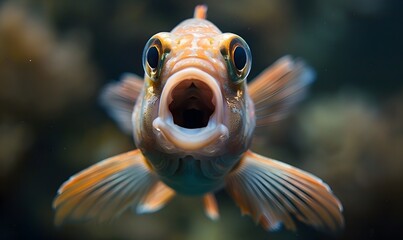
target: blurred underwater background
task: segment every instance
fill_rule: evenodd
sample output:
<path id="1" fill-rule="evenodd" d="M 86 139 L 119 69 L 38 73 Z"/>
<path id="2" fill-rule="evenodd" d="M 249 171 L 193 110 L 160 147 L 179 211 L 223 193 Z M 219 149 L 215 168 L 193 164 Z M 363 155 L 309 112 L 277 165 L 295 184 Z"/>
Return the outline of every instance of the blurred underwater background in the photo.
<path id="1" fill-rule="evenodd" d="M 229 239 L 386 239 L 392 236 L 401 236 L 403 208 L 403 80 L 401 71 L 403 67 L 403 0 L 299 0 L 181 1 L 172 0 L 66 1 L 2 0 L 0 7 L 0 239 Z M 312 173 L 325 180 L 344 205 L 345 230 L 337 235 L 330 235 L 299 223 L 297 232 L 286 231 L 266 232 L 247 216 L 241 216 L 239 209 L 224 191 L 216 193 L 222 218 L 214 223 L 204 216 L 201 198 L 177 196 L 161 211 L 148 215 L 137 215 L 128 211 L 111 224 L 71 223 L 55 228 L 52 202 L 59 186 L 73 174 L 103 159 L 135 148 L 131 137 L 121 132 L 99 103 L 99 92 L 105 84 L 120 78 L 122 73 L 131 72 L 142 75 L 141 55 L 146 41 L 154 34 L 161 31 L 169 31 L 181 21 L 191 17 L 195 6 L 201 3 L 209 5 L 208 18 L 224 32 L 233 32 L 243 37 L 252 49 L 253 63 L 249 81 L 282 56 L 288 54 L 303 58 L 315 69 L 317 76 L 308 96 L 291 116 L 280 123 L 259 129 L 254 140 L 253 150 L 261 154 L 288 163 Z"/>

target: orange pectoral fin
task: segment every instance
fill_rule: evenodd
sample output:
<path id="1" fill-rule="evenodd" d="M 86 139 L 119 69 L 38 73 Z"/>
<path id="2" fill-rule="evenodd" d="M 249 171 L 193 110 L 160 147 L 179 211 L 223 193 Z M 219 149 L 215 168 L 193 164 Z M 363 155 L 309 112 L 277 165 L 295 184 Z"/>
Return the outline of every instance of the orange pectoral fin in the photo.
<path id="1" fill-rule="evenodd" d="M 52 205 L 56 211 L 55 223 L 60 226 L 66 219 L 77 220 L 96 219 L 101 222 L 113 219 L 119 215 L 130 206 L 138 204 L 158 182 L 158 178 L 152 173 L 146 163 L 145 159 L 139 150 L 135 150 L 130 152 L 113 157 L 100 162 L 80 172 L 72 177 L 59 188 L 58 193 Z"/>
<path id="2" fill-rule="evenodd" d="M 175 195 L 175 191 L 170 188 L 163 183 L 162 182 L 158 182 L 137 206 L 136 211 L 139 214 L 147 213 L 151 213 L 157 211 L 163 207 L 164 207 L 166 203 L 170 201 Z"/>
<path id="3" fill-rule="evenodd" d="M 211 193 L 209 194 L 204 195 L 203 199 L 205 211 L 205 213 L 212 221 L 218 220 L 219 216 L 219 213 L 217 203 L 214 194 Z"/>
<path id="4" fill-rule="evenodd" d="M 256 124 L 258 127 L 267 125 L 285 118 L 293 108 L 306 94 L 309 84 L 314 80 L 314 71 L 310 68 L 301 60 L 294 60 L 288 56 L 284 56 L 278 60 L 271 66 L 264 71 L 252 81 L 248 86 L 248 91 L 253 101 L 255 106 Z"/>
<path id="5" fill-rule="evenodd" d="M 333 195 L 329 187 L 318 178 L 308 173 L 286 164 L 253 153 L 249 151 L 245 154 L 238 167 L 226 178 L 227 189 L 232 197 L 243 212 L 251 215 L 255 221 L 259 223 L 267 230 L 276 230 L 282 222 L 288 230 L 295 230 L 296 226 L 292 218 L 293 215 L 299 220 L 305 223 L 321 229 L 329 229 L 333 231 L 340 230 L 344 225 L 344 220 L 342 214 L 342 206 L 338 199 Z"/>
<path id="6" fill-rule="evenodd" d="M 124 74 L 121 81 L 116 83 L 111 83 L 106 86 L 103 90 L 100 100 L 102 105 L 106 107 L 110 116 L 117 122 L 119 126 L 124 132 L 128 134 L 132 134 L 133 127 L 132 124 L 132 115 L 135 104 L 137 99 L 141 92 L 144 82 L 140 77 L 134 74 Z"/>

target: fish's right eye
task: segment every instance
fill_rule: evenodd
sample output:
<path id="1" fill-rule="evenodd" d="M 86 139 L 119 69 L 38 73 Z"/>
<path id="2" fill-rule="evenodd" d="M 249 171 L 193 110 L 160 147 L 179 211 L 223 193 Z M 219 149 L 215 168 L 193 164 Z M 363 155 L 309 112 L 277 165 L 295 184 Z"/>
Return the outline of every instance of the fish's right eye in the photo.
<path id="1" fill-rule="evenodd" d="M 145 72 L 150 79 L 154 81 L 157 81 L 161 72 L 166 55 L 169 53 L 169 49 L 166 47 L 164 47 L 161 41 L 158 37 L 152 37 L 147 43 L 144 49 L 143 54 L 143 67 Z"/>

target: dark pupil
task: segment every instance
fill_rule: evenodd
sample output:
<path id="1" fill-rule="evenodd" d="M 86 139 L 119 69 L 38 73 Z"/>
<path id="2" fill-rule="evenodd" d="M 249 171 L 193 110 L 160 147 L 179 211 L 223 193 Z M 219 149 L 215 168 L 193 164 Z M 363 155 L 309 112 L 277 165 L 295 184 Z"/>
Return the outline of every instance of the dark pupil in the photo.
<path id="1" fill-rule="evenodd" d="M 234 51 L 233 58 L 235 59 L 233 59 L 235 66 L 238 70 L 241 70 L 245 67 L 246 63 L 246 53 L 243 47 L 241 47 L 237 46 Z"/>
<path id="2" fill-rule="evenodd" d="M 153 46 L 149 48 L 147 52 L 147 61 L 150 67 L 154 69 L 155 68 L 158 66 L 159 56 L 159 54 L 157 48 L 154 46 Z"/>

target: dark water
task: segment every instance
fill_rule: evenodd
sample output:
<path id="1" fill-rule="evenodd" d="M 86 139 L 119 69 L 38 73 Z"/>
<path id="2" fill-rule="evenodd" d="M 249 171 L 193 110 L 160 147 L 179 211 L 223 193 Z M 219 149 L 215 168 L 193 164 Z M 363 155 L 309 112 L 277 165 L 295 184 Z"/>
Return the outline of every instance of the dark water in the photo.
<path id="1" fill-rule="evenodd" d="M 194 1 L 159 1 L 26 1 L 1 1 L 0 4 L 0 220 L 0 239 L 290 239 L 384 239 L 395 234 L 400 235 L 403 197 L 401 186 L 403 182 L 403 80 L 400 72 L 403 66 L 401 1 L 364 0 L 288 1 L 273 0 L 241 1 L 206 1 L 209 7 L 208 18 L 224 32 L 237 33 L 247 41 L 252 50 L 253 64 L 250 79 L 283 55 L 289 54 L 303 58 L 316 70 L 317 77 L 310 94 L 295 113 L 282 123 L 258 131 L 253 149 L 261 154 L 278 159 L 314 173 L 330 185 L 343 204 L 346 226 L 343 232 L 335 236 L 326 234 L 299 223 L 297 233 L 281 230 L 270 234 L 254 224 L 250 218 L 241 216 L 239 210 L 224 191 L 217 194 L 222 218 L 217 222 L 211 222 L 203 215 L 201 199 L 177 197 L 162 211 L 150 215 L 138 216 L 128 212 L 111 224 L 78 223 L 56 228 L 53 224 L 52 201 L 60 184 L 73 174 L 102 159 L 134 148 L 131 137 L 122 134 L 98 103 L 98 95 L 102 86 L 126 72 L 133 72 L 142 75 L 141 56 L 145 42 L 155 33 L 170 30 L 181 21 L 193 15 Z"/>

